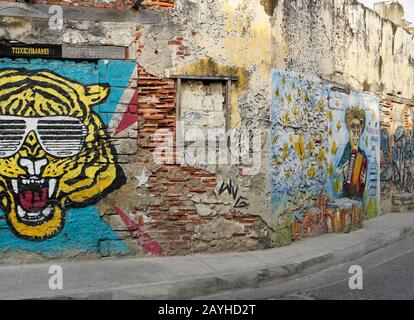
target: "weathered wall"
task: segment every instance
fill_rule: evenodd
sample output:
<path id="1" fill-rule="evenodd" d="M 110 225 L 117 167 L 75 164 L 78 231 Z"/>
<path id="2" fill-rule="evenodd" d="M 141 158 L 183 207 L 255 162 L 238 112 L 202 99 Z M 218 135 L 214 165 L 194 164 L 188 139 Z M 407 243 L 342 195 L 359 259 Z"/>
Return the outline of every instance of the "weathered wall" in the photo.
<path id="1" fill-rule="evenodd" d="M 353 228 L 362 223 L 362 219 L 375 217 L 378 213 L 379 189 L 379 101 L 375 96 L 356 92 L 347 93 L 335 91 L 335 86 L 314 77 L 308 77 L 292 73 L 273 71 L 273 89 L 271 155 L 270 169 L 272 173 L 272 205 L 278 244 L 288 244 L 291 240 L 304 236 L 315 235 L 327 232 L 345 230 L 345 225 L 340 227 L 334 225 L 336 211 L 348 209 L 361 211 L 359 219 L 351 221 Z M 352 158 L 355 152 L 356 158 Z"/>
<path id="2" fill-rule="evenodd" d="M 3 8 L 0 14 L 0 40 L 64 45 L 66 52 L 86 53 L 83 60 L 0 60 L 0 68 L 53 71 L 64 79 L 84 87 L 94 84 L 109 88 L 109 97 L 93 108 L 90 114 L 100 118 L 107 133 L 107 145 L 111 150 L 96 167 L 100 169 L 107 159 L 117 168 L 114 181 L 125 175 L 126 179 L 116 187 L 99 187 L 95 195 L 80 191 L 78 200 L 61 206 L 67 217 L 55 235 L 35 242 L 13 233 L 13 223 L 6 224 L 5 218 L 14 212 L 5 203 L 0 228 L 1 250 L 5 259 L 28 261 L 35 258 L 134 255 L 168 255 L 229 250 L 252 250 L 287 244 L 299 238 L 327 232 L 350 231 L 360 227 L 363 219 L 377 216 L 380 206 L 390 208 L 410 198 L 381 199 L 379 181 L 380 152 L 382 173 L 387 174 L 384 164 L 392 163 L 392 138 L 400 123 L 404 128 L 404 137 L 408 137 L 413 124 L 399 110 L 411 100 L 414 81 L 414 43 L 412 35 L 381 18 L 377 14 L 350 0 L 321 1 L 207 0 L 178 0 L 174 1 L 145 1 L 139 11 L 127 10 L 129 1 L 82 2 L 70 1 L 65 3 L 63 28 L 59 30 L 50 30 L 47 10 L 42 6 L 16 4 L 17 9 Z M 244 163 L 239 163 L 237 153 L 250 149 L 237 140 L 234 147 L 227 145 L 227 129 L 230 137 L 244 137 L 261 151 Z M 384 100 L 381 107 L 381 129 L 387 130 L 389 146 L 380 145 L 380 125 L 379 101 L 388 97 L 394 101 Z M 224 143 L 222 163 L 208 153 L 215 150 L 208 142 Z M 395 179 L 381 180 L 382 196 L 391 188 L 399 190 Z M 64 202 L 70 196 L 66 189 L 54 200 Z M 110 58 L 115 49 L 126 54 L 114 60 Z M 351 176 L 349 168 L 355 159 L 357 170 Z M 13 186 L 5 181 L 3 189 L 13 193 Z M 40 108 L 32 113 L 36 118 L 45 116 Z M 51 167 L 56 162 L 51 155 L 46 155 Z M 199 139 L 203 134 L 214 131 L 206 140 Z M 95 60 L 84 60 L 92 54 L 99 55 Z M 14 157 L 26 157 L 20 150 Z M 411 166 L 408 161 L 398 168 Z M 13 168 L 22 169 L 15 161 Z M 205 157 L 189 157 L 192 153 Z"/>
<path id="3" fill-rule="evenodd" d="M 78 6 L 83 7 L 106 8 L 112 8 L 128 10 L 134 2 L 130 0 L 105 0 L 101 1 L 97 0 L 72 0 L 60 1 L 36 0 L 32 2 L 38 4 L 43 4 L 65 6 Z M 175 0 L 162 0 L 158 1 L 145 1 L 140 8 L 144 8 L 148 10 L 169 9 L 174 7 Z M 20 2 L 15 0 L 6 0 L 8 1 L 1 0 L 7 2 Z"/>
<path id="4" fill-rule="evenodd" d="M 108 223 L 117 241 L 128 249 L 130 254 L 186 254 L 191 252 L 257 249 L 272 246 L 272 240 L 268 170 L 267 166 L 259 167 L 258 174 L 248 175 L 248 167 L 236 166 L 227 161 L 222 165 L 180 165 L 175 157 L 170 165 L 155 163 L 153 154 L 163 137 L 175 136 L 176 130 L 177 82 L 169 76 L 222 77 L 233 77 L 230 98 L 226 81 L 204 82 L 197 88 L 209 88 L 205 98 L 198 103 L 196 97 L 202 95 L 187 89 L 191 81 L 183 81 L 180 94 L 184 124 L 188 119 L 195 128 L 205 123 L 206 107 L 216 110 L 217 117 L 208 122 L 220 130 L 232 129 L 236 137 L 242 128 L 261 128 L 269 122 L 267 113 L 270 103 L 270 18 L 259 1 L 178 1 L 174 10 L 156 23 L 139 23 L 140 19 L 123 22 L 101 21 L 97 23 L 66 20 L 61 31 L 49 30 L 47 20 L 16 17 L 2 17 L 3 33 L 1 38 L 32 43 L 75 44 L 80 48 L 87 46 L 113 45 L 128 48 L 128 57 L 138 59 L 138 83 L 134 84 L 135 76 L 130 81 L 129 101 L 122 101 L 126 115 L 116 113 L 113 117 L 116 124 L 134 128 L 133 114 L 138 114 L 138 134 L 137 149 L 125 143 L 118 146 L 116 139 L 112 142 L 115 148 L 120 149 L 119 159 L 131 149 L 138 155 L 134 163 L 128 159 L 120 163 L 129 178 L 122 189 L 115 190 L 96 204 L 103 223 Z M 56 256 L 82 255 L 75 245 L 72 251 L 64 249 L 54 252 Z M 89 252 L 99 256 L 114 255 L 112 251 L 93 247 Z M 114 130 L 109 130 L 111 135 L 131 138 L 128 132 L 117 132 L 115 124 Z M 26 254 L 38 253 L 44 256 L 46 243 L 37 250 L 28 249 Z M 90 235 L 101 238 L 103 244 L 107 238 L 97 230 Z M 267 134 L 263 131 L 258 142 L 267 145 Z M 80 78 L 82 73 L 75 69 L 77 76 L 72 80 L 88 84 Z M 258 164 L 267 162 L 266 152 L 259 157 Z M 48 69 L 48 64 L 60 64 L 49 60 L 43 62 L 42 68 Z M 96 83 L 106 83 L 106 79 L 97 79 Z M 14 259 L 13 247 L 9 251 Z M 68 231 L 65 225 L 62 234 Z M 29 68 L 37 68 L 36 63 Z M 153 9 L 160 7 L 154 4 Z"/>
<path id="5" fill-rule="evenodd" d="M 414 37 L 405 30 L 380 17 L 377 13 L 352 0 L 318 1 L 294 0 L 280 0 L 277 4 L 273 17 L 272 42 L 274 46 L 272 53 L 274 68 L 281 70 L 288 69 L 301 73 L 314 74 L 328 80 L 350 86 L 355 89 L 371 91 L 380 95 L 384 93 L 395 93 L 409 99 L 413 97 L 412 89 L 414 84 Z"/>
<path id="6" fill-rule="evenodd" d="M 76 258 L 118 256 L 125 256 L 133 254 L 163 253 L 158 244 L 147 234 L 140 229 L 140 223 L 148 218 L 140 213 L 131 217 L 120 209 L 121 204 L 128 204 L 125 199 L 132 199 L 139 174 L 136 164 L 137 152 L 137 78 L 138 74 L 135 56 L 137 23 L 133 21 L 116 22 L 116 15 L 107 21 L 98 17 L 98 22 L 76 21 L 76 14 L 71 16 L 74 20 L 65 20 L 61 29 L 51 29 L 46 15 L 35 6 L 32 19 L 28 13 L 22 15 L 18 6 L 11 16 L 1 16 L 1 40 L 11 40 L 29 43 L 58 44 L 82 57 L 82 49 L 86 57 L 98 53 L 103 57 L 97 60 L 0 59 L 0 69 L 11 73 L 2 73 L 2 115 L 38 118 L 70 115 L 88 133 L 83 141 L 73 141 L 79 132 L 72 132 L 72 127 L 56 125 L 62 133 L 51 131 L 50 137 L 66 144 L 80 143 L 82 147 L 78 152 L 63 157 L 49 151 L 39 136 L 40 128 L 35 136 L 31 133 L 23 137 L 24 143 L 16 154 L 2 156 L 2 193 L 3 199 L 0 232 L 2 262 L 31 261 L 54 258 Z M 3 90 L 6 83 L 18 85 L 24 83 L 24 87 L 16 91 L 12 98 Z M 126 60 L 111 60 L 112 49 L 124 49 Z M 31 107 L 25 111 L 20 107 L 13 109 L 10 104 L 12 100 Z M 40 182 L 38 189 L 26 182 L 30 175 L 30 183 Z M 101 94 L 101 100 L 93 100 L 92 94 Z M 56 83 L 51 84 L 49 77 L 54 77 Z M 30 173 L 31 164 L 36 172 Z M 37 168 L 36 163 L 44 164 Z"/>

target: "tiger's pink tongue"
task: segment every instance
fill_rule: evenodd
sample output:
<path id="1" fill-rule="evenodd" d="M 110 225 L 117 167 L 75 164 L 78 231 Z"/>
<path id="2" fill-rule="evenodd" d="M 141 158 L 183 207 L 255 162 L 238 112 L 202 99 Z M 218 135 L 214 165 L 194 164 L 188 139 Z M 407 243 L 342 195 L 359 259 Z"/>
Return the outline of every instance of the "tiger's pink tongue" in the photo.
<path id="1" fill-rule="evenodd" d="M 22 207 L 25 211 L 33 211 L 45 208 L 47 203 L 48 188 L 41 188 L 43 189 L 35 190 L 36 191 L 30 190 L 26 190 L 22 192 L 19 192 L 19 197 L 20 203 Z"/>

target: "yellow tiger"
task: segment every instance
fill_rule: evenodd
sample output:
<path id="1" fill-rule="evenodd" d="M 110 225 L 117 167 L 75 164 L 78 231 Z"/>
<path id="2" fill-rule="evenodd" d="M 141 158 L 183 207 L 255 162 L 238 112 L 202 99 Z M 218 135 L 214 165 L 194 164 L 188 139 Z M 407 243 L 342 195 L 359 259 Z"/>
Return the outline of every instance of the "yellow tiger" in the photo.
<path id="1" fill-rule="evenodd" d="M 122 170 L 116 162 L 115 150 L 108 140 L 105 126 L 98 114 L 93 111 L 92 107 L 105 102 L 109 94 L 109 86 L 100 84 L 84 85 L 47 70 L 0 69 L 0 207 L 5 213 L 6 221 L 16 236 L 27 240 L 38 241 L 48 239 L 57 235 L 64 228 L 66 211 L 72 207 L 85 207 L 91 205 L 125 183 L 125 178 Z"/>

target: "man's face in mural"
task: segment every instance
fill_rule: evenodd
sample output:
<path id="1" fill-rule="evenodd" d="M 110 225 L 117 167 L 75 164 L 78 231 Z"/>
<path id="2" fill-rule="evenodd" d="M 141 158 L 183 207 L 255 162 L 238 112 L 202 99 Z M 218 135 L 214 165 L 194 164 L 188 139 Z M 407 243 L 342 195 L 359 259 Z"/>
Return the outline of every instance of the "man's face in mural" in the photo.
<path id="1" fill-rule="evenodd" d="M 0 75 L 0 204 L 6 215 L 6 219 L 12 230 L 17 236 L 30 240 L 45 240 L 58 234 L 64 226 L 66 211 L 71 207 L 83 207 L 94 203 L 123 182 L 122 170 L 115 164 L 113 148 L 109 144 L 102 121 L 92 110 L 92 106 L 102 103 L 107 98 L 109 91 L 107 87 L 99 85 L 84 86 L 48 71 L 30 71 L 22 69 L 2 69 Z"/>
<path id="2" fill-rule="evenodd" d="M 362 133 L 363 131 L 363 125 L 361 121 L 357 118 L 353 118 L 355 119 L 352 119 L 349 125 L 350 144 L 352 150 L 358 150 Z"/>

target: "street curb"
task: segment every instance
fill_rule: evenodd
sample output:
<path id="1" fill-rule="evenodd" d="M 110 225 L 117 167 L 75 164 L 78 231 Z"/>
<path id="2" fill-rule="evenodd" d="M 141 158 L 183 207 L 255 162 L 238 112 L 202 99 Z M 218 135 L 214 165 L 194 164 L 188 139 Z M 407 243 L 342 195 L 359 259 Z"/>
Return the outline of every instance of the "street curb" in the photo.
<path id="1" fill-rule="evenodd" d="M 39 297 L 35 299 L 185 299 L 216 294 L 224 291 L 246 289 L 258 287 L 270 282 L 286 281 L 323 270 L 334 266 L 348 262 L 395 243 L 406 238 L 414 235 L 414 222 L 412 224 L 384 230 L 375 231 L 372 235 L 364 237 L 348 246 L 309 256 L 296 262 L 291 262 L 281 265 L 264 263 L 262 267 L 238 269 L 233 272 L 218 272 L 199 277 L 135 285 L 110 289 L 92 290 L 85 292 L 76 291 Z M 270 254 L 277 254 L 278 249 L 265 250 Z M 349 233 L 350 237 L 359 232 Z M 366 227 L 372 232 L 374 228 Z M 368 221 L 368 225 L 376 223 Z"/>

